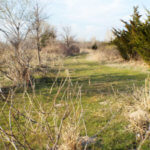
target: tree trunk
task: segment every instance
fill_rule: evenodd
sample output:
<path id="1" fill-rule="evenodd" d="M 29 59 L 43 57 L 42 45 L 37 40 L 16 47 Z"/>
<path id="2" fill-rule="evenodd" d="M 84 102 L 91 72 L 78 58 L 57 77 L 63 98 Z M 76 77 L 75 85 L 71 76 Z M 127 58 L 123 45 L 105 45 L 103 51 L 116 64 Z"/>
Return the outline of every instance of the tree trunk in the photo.
<path id="1" fill-rule="evenodd" d="M 14 44 L 13 45 L 15 49 L 15 55 L 17 59 L 19 55 L 20 45 L 21 44 L 16 43 Z"/>
<path id="2" fill-rule="evenodd" d="M 39 66 L 41 66 L 41 58 L 40 53 L 41 49 L 38 43 L 38 49 L 37 47 L 38 52 L 38 56 Z"/>

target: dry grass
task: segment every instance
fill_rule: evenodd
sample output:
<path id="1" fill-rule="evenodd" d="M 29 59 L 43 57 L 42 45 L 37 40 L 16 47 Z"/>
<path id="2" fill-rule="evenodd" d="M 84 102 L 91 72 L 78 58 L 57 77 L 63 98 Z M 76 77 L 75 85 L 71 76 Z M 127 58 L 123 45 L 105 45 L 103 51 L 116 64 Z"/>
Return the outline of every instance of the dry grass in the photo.
<path id="1" fill-rule="evenodd" d="M 60 47 L 57 45 L 50 45 L 52 46 L 48 46 L 44 48 L 42 48 L 44 49 L 40 52 L 41 56 L 42 65 L 49 66 L 54 67 L 52 66 L 58 65 L 62 63 L 62 58 L 64 58 L 64 56 L 62 52 L 61 51 Z M 31 66 L 37 66 L 38 62 L 37 64 L 38 60 L 38 54 L 36 49 L 32 49 L 34 50 L 30 50 L 28 51 L 31 56 L 33 57 L 31 62 Z"/>
<path id="2" fill-rule="evenodd" d="M 72 150 L 79 149 L 79 146 L 82 146 L 80 145 L 78 145 L 78 140 L 80 136 L 80 131 L 78 126 L 74 124 L 70 124 L 69 121 L 67 124 L 63 125 L 62 129 L 62 133 L 61 140 L 62 144 L 60 145 L 59 150 Z"/>
<path id="3" fill-rule="evenodd" d="M 8 79 L 12 81 L 14 85 L 16 85 L 29 82 L 30 81 L 30 77 L 38 70 L 40 70 L 39 66 L 38 65 L 38 54 L 36 49 L 28 50 L 20 50 L 19 54 L 16 56 L 14 50 L 10 48 L 9 50 L 7 49 L 5 49 L 2 53 L 1 51 L 0 69 L 0 73 Z M 60 51 L 59 47 L 52 45 L 47 47 L 41 52 L 41 57 L 42 63 L 41 68 L 45 69 L 40 71 L 44 73 L 44 74 L 49 70 L 54 67 L 58 66 L 62 66 L 63 64 L 62 58 L 64 57 L 62 53 Z"/>
<path id="4" fill-rule="evenodd" d="M 56 44 L 56 45 L 47 46 L 46 49 L 45 47 L 41 53 L 42 61 L 43 64 L 48 65 L 54 66 L 62 63 L 62 58 L 64 58 L 63 52 L 59 45 L 60 44 Z"/>
<path id="5" fill-rule="evenodd" d="M 91 52 L 87 58 L 89 60 L 101 62 L 117 62 L 122 60 L 122 59 L 117 49 L 116 48 L 116 47 L 109 45 L 103 45 L 98 48 L 100 49 L 93 51 L 95 50 L 91 51 Z"/>
<path id="6" fill-rule="evenodd" d="M 125 68 L 137 71 L 137 70 L 140 71 L 147 73 L 150 72 L 148 70 L 149 68 L 147 64 L 141 60 L 136 61 L 130 60 L 132 61 L 123 61 L 123 60 L 118 63 L 113 63 L 115 62 L 105 64 L 110 67 L 121 68 Z"/>
<path id="7" fill-rule="evenodd" d="M 82 49 L 81 53 L 88 53 L 87 58 L 85 58 L 89 61 L 96 61 L 100 63 L 101 64 L 105 64 L 106 66 L 118 68 L 124 68 L 131 69 L 137 71 L 137 70 L 147 73 L 148 71 L 149 66 L 142 60 L 138 59 L 140 60 L 134 61 L 136 60 L 125 61 L 123 60 L 115 46 L 109 45 L 103 45 L 98 48 L 100 49 L 93 51 L 95 50 L 86 49 Z"/>
<path id="8" fill-rule="evenodd" d="M 135 90 L 134 94 L 133 95 L 134 100 L 133 104 L 128 105 L 126 108 L 125 116 L 129 122 L 129 124 L 128 129 L 136 134 L 137 141 L 140 141 L 139 147 L 138 149 L 142 148 L 141 147 L 148 138 L 150 135 L 150 80 L 148 77 L 145 82 L 145 87 L 139 90 Z"/>
<path id="9" fill-rule="evenodd" d="M 12 50 L 5 50 L 3 54 L 3 56 L 0 63 L 1 63 L 0 68 L 0 72 L 15 83 L 16 84 L 21 83 L 25 81 L 29 80 L 30 77 L 29 72 L 30 60 L 31 62 L 32 56 L 28 53 L 26 52 L 28 51 L 21 51 L 16 55 L 14 51 Z"/>
<path id="10" fill-rule="evenodd" d="M 70 83 L 69 74 L 66 68 L 66 74 L 68 74 L 68 77 L 66 81 L 61 83 L 60 87 L 56 86 L 58 88 L 57 92 L 56 89 L 52 92 L 55 87 L 55 83 L 51 90 L 47 89 L 49 91 L 51 91 L 48 95 L 49 104 L 44 98 L 44 102 L 40 101 L 40 96 L 36 97 L 36 94 L 29 94 L 26 92 L 18 99 L 24 102 L 20 104 L 25 108 L 16 106 L 14 110 L 16 100 L 12 97 L 9 102 L 12 100 L 12 106 L 6 102 L 3 108 L 10 108 L 6 111 L 10 113 L 4 122 L 9 126 L 6 130 L 2 123 L 1 126 L 1 139 L 8 150 L 11 146 L 16 147 L 20 149 L 19 141 L 13 137 L 11 127 L 13 123 L 13 132 L 18 139 L 25 144 L 26 149 L 30 149 L 30 147 L 37 150 L 37 144 L 41 150 L 44 147 L 46 149 L 71 150 L 80 149 L 88 143 L 95 143 L 96 139 L 91 137 L 86 136 L 81 136 L 84 126 L 83 111 L 80 97 L 81 95 L 80 90 L 82 89 L 74 90 L 79 86 L 72 86 L 72 83 Z M 109 102 L 109 99 L 101 102 L 95 103 L 98 98 L 94 98 L 90 103 L 88 102 L 89 105 L 96 103 L 94 106 L 88 110 L 92 115 L 91 120 L 93 120 L 96 118 L 96 122 L 100 124 L 100 129 L 104 124 L 99 123 L 98 121 L 106 117 L 109 113 L 113 116 L 109 120 L 106 126 L 104 126 L 104 130 L 112 124 L 112 119 L 116 123 L 116 127 L 119 123 L 118 120 L 118 115 L 121 119 L 119 120 L 125 120 L 121 112 L 121 116 L 119 116 L 122 108 L 128 104 L 125 115 L 130 124 L 128 127 L 128 129 L 136 134 L 140 139 L 141 144 L 147 137 L 147 125 L 145 129 L 146 124 L 149 119 L 149 114 L 148 110 L 150 107 L 148 97 L 150 89 L 149 84 L 149 80 L 147 80 L 145 88 L 141 90 L 135 90 L 134 97 L 134 103 L 130 104 L 123 100 L 116 101 L 117 97 L 114 97 L 114 101 Z M 47 47 L 47 49 L 43 49 L 41 53 L 43 61 L 43 65 L 48 66 L 54 66 L 62 63 L 60 57 L 64 57 L 57 54 L 57 49 Z M 36 65 L 37 61 L 37 50 L 32 50 L 28 54 L 33 56 L 31 63 L 31 67 L 39 67 Z M 96 69 L 91 71 L 94 76 L 97 72 L 100 76 L 103 71 L 102 69 L 98 72 L 99 65 L 97 64 Z M 69 64 L 78 62 L 78 58 L 74 57 L 69 59 Z M 100 52 L 98 51 L 86 50 L 82 50 L 83 53 L 87 52 L 90 54 L 95 54 Z M 89 82 L 89 86 L 99 84 L 99 79 L 95 83 Z M 103 61 L 109 62 L 113 61 L 112 57 L 107 59 Z M 98 103 L 104 108 L 97 110 Z M 69 85 L 63 86 L 63 84 L 69 83 Z M 54 98 L 51 93 L 56 94 Z M 90 67 L 85 69 L 90 71 Z M 92 121 L 91 126 L 95 126 Z M 99 137 L 102 132 L 98 132 Z M 76 67 L 80 68 L 80 64 Z M 106 74 L 108 70 L 104 70 Z M 85 76 L 85 72 L 83 72 L 83 76 Z M 87 72 L 88 76 L 91 72 Z M 98 58 L 97 60 L 99 63 L 100 61 Z M 89 67 L 88 63 L 85 65 Z M 96 128 L 95 131 L 100 130 Z M 57 56 L 55 58 L 53 54 Z M 92 66 L 96 64 L 94 62 Z M 78 75 L 81 72 L 77 72 Z M 102 80 L 105 82 L 108 80 Z M 117 79 L 119 82 L 120 78 Z M 113 92 L 117 95 L 118 93 Z M 117 119 L 114 120 L 115 116 Z M 127 75 L 124 71 L 123 73 Z M 62 96 L 57 96 L 60 94 Z M 11 119 L 9 123 L 9 118 Z M 92 87 L 95 89 L 95 86 Z M 90 121 L 87 123 L 90 124 Z M 119 62 L 118 68 L 120 64 Z M 126 79 L 124 82 L 126 83 Z M 72 97 L 74 94 L 74 98 Z M 25 124 L 23 122 L 24 120 Z"/>

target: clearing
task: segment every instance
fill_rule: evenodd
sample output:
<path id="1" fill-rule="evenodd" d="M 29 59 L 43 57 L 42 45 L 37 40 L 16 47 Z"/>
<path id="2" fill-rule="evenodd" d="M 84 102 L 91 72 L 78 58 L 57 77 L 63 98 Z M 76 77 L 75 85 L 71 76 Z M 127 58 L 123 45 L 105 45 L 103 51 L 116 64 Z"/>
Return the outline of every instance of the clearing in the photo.
<path id="1" fill-rule="evenodd" d="M 87 59 L 87 54 L 83 54 L 78 56 L 69 57 L 65 59 L 63 68 L 61 69 L 60 74 L 58 81 L 66 77 L 66 73 L 70 77 L 73 87 L 77 82 L 82 88 L 82 103 L 84 111 L 84 117 L 88 135 L 90 137 L 97 136 L 97 142 L 92 145 L 90 149 L 99 149 L 110 150 L 108 149 L 120 150 L 133 149 L 136 141 L 135 135 L 126 130 L 127 122 L 124 118 L 124 114 L 123 114 L 126 103 L 129 103 L 132 98 L 132 92 L 137 88 L 141 88 L 144 84 L 145 78 L 147 77 L 147 73 L 140 68 L 132 66 L 123 66 L 123 62 L 119 65 L 101 64 L 95 61 L 91 61 Z M 36 88 L 35 90 L 38 97 L 45 103 L 50 103 L 49 99 L 47 98 L 47 94 L 52 83 L 51 75 L 48 75 L 48 77 L 44 77 L 38 76 L 36 80 Z M 18 106 L 21 106 L 22 103 L 21 98 L 21 90 L 16 96 Z M 4 119 L 2 116 L 0 119 L 1 124 L 3 124 Z M 3 106 L 3 102 L 0 102 L 0 106 Z M 55 89 L 53 92 L 56 93 Z"/>

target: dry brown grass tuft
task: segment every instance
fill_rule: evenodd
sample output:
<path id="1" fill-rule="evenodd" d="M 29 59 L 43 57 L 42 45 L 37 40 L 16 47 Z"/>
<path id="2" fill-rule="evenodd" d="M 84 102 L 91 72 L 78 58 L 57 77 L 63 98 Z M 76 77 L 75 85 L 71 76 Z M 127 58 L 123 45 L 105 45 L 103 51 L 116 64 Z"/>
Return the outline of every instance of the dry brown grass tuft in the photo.
<path id="1" fill-rule="evenodd" d="M 52 66 L 50 67 L 61 64 L 62 62 L 63 57 L 64 59 L 63 51 L 61 50 L 59 45 L 52 45 L 50 46 L 49 46 L 44 49 L 43 50 L 41 53 L 42 60 L 42 64 L 50 66 L 48 65 Z"/>
<path id="2" fill-rule="evenodd" d="M 72 150 L 79 149 L 79 146 L 82 146 L 80 145 L 78 145 L 78 140 L 80 136 L 80 129 L 78 125 L 72 124 L 68 122 L 66 125 L 63 125 L 62 130 L 61 140 L 62 144 L 60 145 L 59 150 Z"/>
<path id="3" fill-rule="evenodd" d="M 135 90 L 134 94 L 133 95 L 134 101 L 132 105 L 131 104 L 128 106 L 126 108 L 125 116 L 129 122 L 129 124 L 128 129 L 136 134 L 137 141 L 140 141 L 139 147 L 138 149 L 142 148 L 141 147 L 148 138 L 150 135 L 150 80 L 149 78 L 145 80 L 145 87 L 139 90 Z"/>

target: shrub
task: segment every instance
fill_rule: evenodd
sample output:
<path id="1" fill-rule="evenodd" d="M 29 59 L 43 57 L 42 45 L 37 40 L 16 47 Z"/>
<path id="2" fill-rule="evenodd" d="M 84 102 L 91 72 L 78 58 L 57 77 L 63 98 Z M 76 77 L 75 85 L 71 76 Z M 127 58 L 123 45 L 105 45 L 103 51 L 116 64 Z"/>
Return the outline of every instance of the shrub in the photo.
<path id="1" fill-rule="evenodd" d="M 115 40 L 114 38 L 113 43 L 117 46 L 120 53 L 123 58 L 123 59 L 128 60 L 132 59 L 136 59 L 138 58 L 138 54 L 136 50 L 135 49 L 136 45 L 137 47 L 135 40 L 135 32 L 137 29 L 141 24 L 140 18 L 141 16 L 140 14 L 139 16 L 138 7 L 134 7 L 134 12 L 132 16 L 132 19 L 128 22 L 121 20 L 124 25 L 125 25 L 125 29 L 121 30 L 113 29 L 113 32 L 115 36 Z"/>
<path id="2" fill-rule="evenodd" d="M 97 47 L 96 41 L 92 46 L 93 51 L 94 50 L 97 50 L 98 49 L 98 45 Z"/>
<path id="3" fill-rule="evenodd" d="M 76 55 L 80 53 L 80 48 L 78 46 L 74 45 L 73 45 L 69 47 L 67 51 L 67 54 L 70 55 Z"/>
<path id="4" fill-rule="evenodd" d="M 50 40 L 52 40 L 56 39 L 56 31 L 53 29 L 49 29 L 45 30 L 45 32 L 41 35 L 41 39 L 40 44 L 42 48 L 46 47 Z"/>
<path id="5" fill-rule="evenodd" d="M 119 51 L 121 55 L 125 60 L 136 59 L 140 56 L 149 66 L 150 64 L 150 11 L 147 10 L 147 18 L 143 21 L 140 20 L 141 16 L 138 11 L 138 7 L 134 7 L 134 12 L 132 16 L 132 19 L 128 22 L 122 21 L 125 25 L 125 29 L 121 30 L 113 29 L 113 32 L 115 36 L 115 39 L 111 42 L 113 43 L 117 46 Z"/>
<path id="6" fill-rule="evenodd" d="M 48 96 L 51 100 L 51 102 L 47 104 L 43 103 L 35 94 L 33 89 L 33 93 L 28 94 L 27 91 L 24 92 L 22 98 L 23 106 L 22 104 L 19 108 L 17 103 L 13 100 L 16 100 L 14 96 L 15 92 L 11 90 L 10 99 L 5 103 L 2 111 L 0 111 L 0 118 L 5 118 L 3 122 L 0 125 L 0 147 L 3 149 L 17 149 L 15 150 L 22 149 L 38 149 L 61 150 L 75 150 L 83 148 L 84 150 L 84 145 L 79 141 L 82 137 L 80 132 L 84 132 L 85 125 L 83 124 L 84 120 L 83 115 L 83 111 L 81 99 L 81 90 L 78 84 L 74 87 L 70 81 L 68 76 L 58 87 L 57 82 L 57 77 L 50 90 Z M 54 89 L 57 90 L 57 94 L 54 96 L 52 93 Z M 7 116 L 3 113 L 7 111 L 11 112 Z M 11 103 L 7 102 L 11 99 Z M 72 95 L 68 97 L 69 93 Z M 65 88 L 65 84 L 67 87 Z M 62 95 L 62 97 L 59 96 Z"/>
<path id="7" fill-rule="evenodd" d="M 150 19 L 149 21 L 147 21 L 140 26 L 135 30 L 135 38 L 134 36 L 136 47 L 135 45 L 134 49 L 141 57 L 146 63 L 150 65 L 150 23 L 149 25 L 150 21 L 149 23 Z"/>
<path id="8" fill-rule="evenodd" d="M 0 73 L 2 73 L 2 74 L 13 82 L 13 84 L 18 85 L 28 85 L 30 82 L 30 76 L 31 78 L 30 69 L 30 64 L 32 59 L 32 55 L 31 55 L 26 51 L 20 51 L 17 56 L 15 56 L 15 52 L 10 52 L 10 50 L 6 50 L 8 51 L 5 51 L 3 55 L 4 55 L 1 60 L 0 63 Z"/>
<path id="9" fill-rule="evenodd" d="M 67 56 L 72 56 L 76 55 L 80 53 L 80 48 L 79 47 L 75 45 L 70 45 L 72 46 L 66 47 L 64 44 L 59 47 L 62 49 L 64 55 Z"/>

